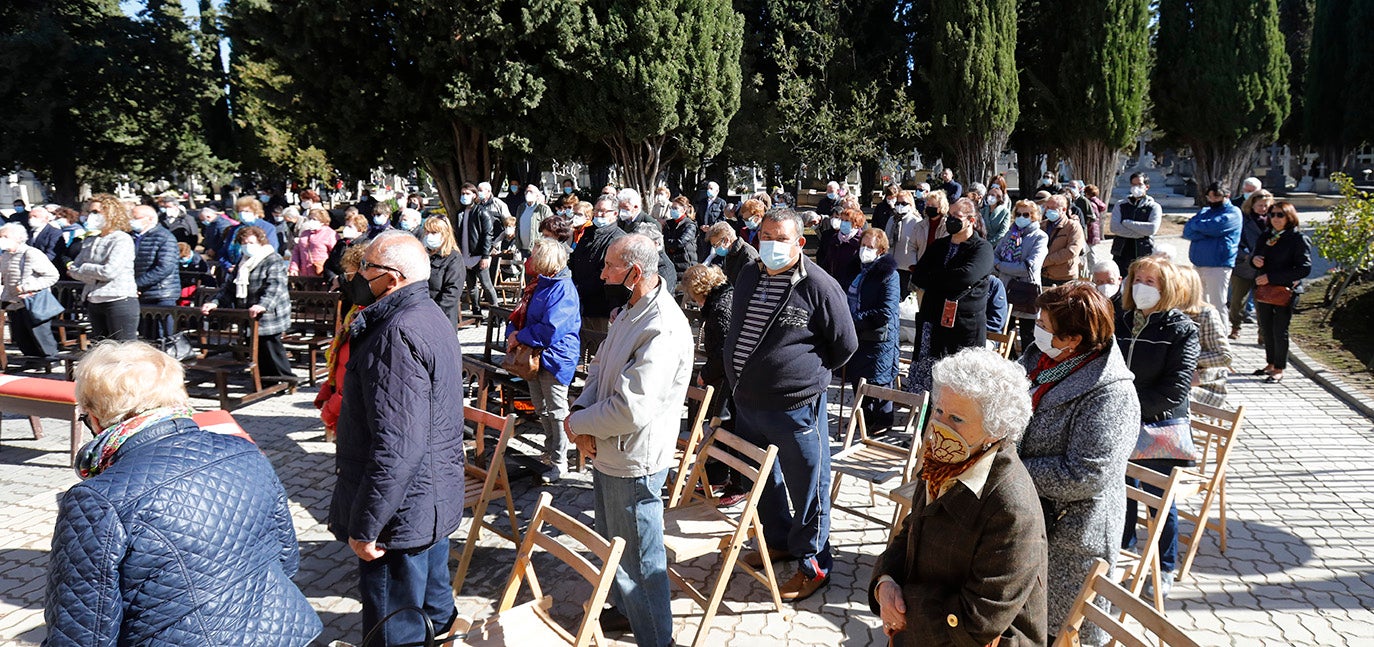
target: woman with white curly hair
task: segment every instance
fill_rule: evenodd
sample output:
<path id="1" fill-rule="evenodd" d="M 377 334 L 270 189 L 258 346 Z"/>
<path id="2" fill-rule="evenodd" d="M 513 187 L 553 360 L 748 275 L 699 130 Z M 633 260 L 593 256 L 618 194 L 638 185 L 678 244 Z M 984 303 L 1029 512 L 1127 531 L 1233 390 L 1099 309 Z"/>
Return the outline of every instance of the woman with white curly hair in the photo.
<path id="1" fill-rule="evenodd" d="M 1030 386 L 1021 367 L 983 348 L 967 348 L 934 364 L 932 371 L 934 401 L 920 468 L 921 487 L 914 495 L 913 508 L 878 561 L 869 590 L 870 608 L 881 617 L 893 645 L 1045 645 L 1047 636 L 1045 587 L 1047 554 L 1044 521 L 1032 480 L 1017 455 L 1016 445 L 1031 415 Z"/>

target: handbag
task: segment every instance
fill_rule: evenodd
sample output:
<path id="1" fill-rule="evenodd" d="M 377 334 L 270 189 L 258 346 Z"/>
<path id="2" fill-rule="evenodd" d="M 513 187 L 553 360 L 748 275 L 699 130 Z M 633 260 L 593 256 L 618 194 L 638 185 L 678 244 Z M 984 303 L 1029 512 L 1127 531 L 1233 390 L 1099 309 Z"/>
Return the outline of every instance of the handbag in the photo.
<path id="1" fill-rule="evenodd" d="M 1158 459 L 1169 459 L 1193 462 L 1197 459 L 1198 453 L 1194 444 L 1190 424 L 1187 418 L 1141 424 L 1135 449 L 1129 458 L 1133 460 Z"/>
<path id="2" fill-rule="evenodd" d="M 1266 304 L 1278 307 L 1287 307 L 1291 304 L 1294 292 L 1288 287 L 1268 284 L 1255 286 L 1254 297 L 1255 301 Z"/>
<path id="3" fill-rule="evenodd" d="M 185 332 L 178 332 L 155 341 L 158 348 L 170 356 L 179 361 L 187 359 L 193 356 L 195 352 L 190 340 Z"/>
<path id="4" fill-rule="evenodd" d="M 65 312 L 65 308 L 52 292 L 49 287 L 35 292 L 22 300 L 28 321 L 31 327 L 39 326 L 55 318 Z M 25 267 L 27 256 L 27 252 L 21 257 L 20 268 L 20 281 L 25 275 Z"/>
<path id="5" fill-rule="evenodd" d="M 514 348 L 505 354 L 502 364 L 504 369 L 517 376 L 528 381 L 532 380 L 538 373 L 541 367 L 540 350 L 524 344 L 517 342 Z"/>
<path id="6" fill-rule="evenodd" d="M 1035 312 L 1035 304 L 1042 291 L 1042 286 L 1023 278 L 1013 277 L 1007 285 L 1007 301 L 1015 310 L 1023 312 Z"/>

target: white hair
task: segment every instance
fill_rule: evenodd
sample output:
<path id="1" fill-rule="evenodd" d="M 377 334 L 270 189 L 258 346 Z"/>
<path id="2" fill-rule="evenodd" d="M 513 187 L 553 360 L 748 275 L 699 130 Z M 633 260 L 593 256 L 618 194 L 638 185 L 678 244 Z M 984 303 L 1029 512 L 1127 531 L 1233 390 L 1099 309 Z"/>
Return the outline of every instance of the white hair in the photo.
<path id="1" fill-rule="evenodd" d="M 626 202 L 642 209 L 642 199 L 640 194 L 637 190 L 627 187 L 619 191 L 617 195 L 618 202 Z"/>
<path id="2" fill-rule="evenodd" d="M 419 221 L 423 219 L 421 212 L 415 209 L 409 208 L 401 209 L 400 215 L 400 219 L 405 219 L 412 216 L 415 220 Z"/>
<path id="3" fill-rule="evenodd" d="M 492 186 L 489 182 L 483 181 L 478 184 L 477 187 L 480 191 L 484 191 L 488 193 L 492 193 Z"/>
<path id="4" fill-rule="evenodd" d="M 719 191 L 719 186 L 717 182 L 712 181 L 707 184 L 708 188 L 714 189 L 718 191 Z"/>
<path id="5" fill-rule="evenodd" d="M 840 188 L 840 184 L 836 181 L 829 181 L 827 184 L 827 188 L 830 188 L 838 190 Z"/>
<path id="6" fill-rule="evenodd" d="M 1262 182 L 1258 177 L 1246 177 L 1242 182 L 1242 188 L 1249 186 L 1254 187 L 1254 191 L 1257 191 L 1263 188 Z"/>
<path id="7" fill-rule="evenodd" d="M 0 237 L 9 238 L 16 241 L 23 242 L 27 241 L 29 234 L 28 229 L 22 224 L 18 222 L 12 222 L 0 226 Z"/>
<path id="8" fill-rule="evenodd" d="M 987 194 L 987 187 L 983 183 L 979 182 L 974 182 L 969 184 L 967 192 L 975 192 L 981 194 Z"/>
<path id="9" fill-rule="evenodd" d="M 986 348 L 970 347 L 962 350 L 935 363 L 932 369 L 932 392 L 937 396 L 942 387 L 976 402 L 982 414 L 984 432 L 995 438 L 1003 438 L 1013 443 L 1019 440 L 1032 414 L 1032 402 L 1029 394 L 1030 384 L 1021 366 Z"/>
<path id="10" fill-rule="evenodd" d="M 543 196 L 543 192 L 541 188 L 534 184 L 526 185 L 525 190 L 528 191 L 533 190 L 537 195 L 537 200 Z"/>
<path id="11" fill-rule="evenodd" d="M 428 281 L 431 272 L 430 259 L 422 243 L 412 233 L 392 229 L 381 233 L 369 243 L 369 249 L 376 249 L 377 264 L 387 266 L 400 272 L 406 281 L 411 283 Z"/>
<path id="12" fill-rule="evenodd" d="M 612 244 L 614 249 L 618 247 L 618 257 L 624 264 L 638 266 L 644 275 L 658 275 L 659 248 L 652 240 L 643 234 L 633 233 L 619 238 Z"/>
<path id="13" fill-rule="evenodd" d="M 929 192 L 930 190 L 930 186 L 927 182 L 917 183 L 917 190 Z"/>
<path id="14" fill-rule="evenodd" d="M 639 224 L 635 229 L 634 233 L 645 236 L 655 243 L 657 249 L 662 250 L 664 245 L 664 239 L 661 231 L 657 225 L 653 223 L 645 222 Z"/>
<path id="15" fill-rule="evenodd" d="M 39 207 L 35 207 L 30 210 L 30 219 L 32 220 L 33 217 L 40 216 L 52 217 L 54 212 L 44 207 Z"/>
<path id="16" fill-rule="evenodd" d="M 1107 272 L 1112 277 L 1116 279 L 1121 278 L 1120 269 L 1114 261 L 1103 260 L 1095 263 L 1091 269 L 1092 273 Z"/>

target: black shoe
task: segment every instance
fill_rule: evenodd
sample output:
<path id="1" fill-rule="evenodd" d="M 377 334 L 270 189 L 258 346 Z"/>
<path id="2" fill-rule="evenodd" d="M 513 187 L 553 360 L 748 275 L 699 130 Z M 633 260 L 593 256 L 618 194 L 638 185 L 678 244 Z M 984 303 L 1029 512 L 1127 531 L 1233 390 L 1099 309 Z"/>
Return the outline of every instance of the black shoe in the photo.
<path id="1" fill-rule="evenodd" d="M 615 606 L 610 606 L 603 609 L 599 616 L 599 623 L 603 634 L 609 634 L 614 633 L 618 634 L 631 632 L 631 628 L 629 620 Z"/>
<path id="2" fill-rule="evenodd" d="M 1246 312 L 1243 317 L 1242 322 L 1246 324 L 1255 324 L 1256 320 L 1253 313 Z"/>

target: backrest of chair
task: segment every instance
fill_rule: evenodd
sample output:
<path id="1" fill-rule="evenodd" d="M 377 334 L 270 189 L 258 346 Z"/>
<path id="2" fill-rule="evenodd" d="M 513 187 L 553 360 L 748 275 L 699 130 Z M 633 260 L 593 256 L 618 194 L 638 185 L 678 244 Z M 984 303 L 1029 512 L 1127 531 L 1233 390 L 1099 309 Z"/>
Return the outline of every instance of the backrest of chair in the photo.
<path id="1" fill-rule="evenodd" d="M 319 276 L 288 276 L 288 291 L 324 291 L 328 290 L 328 281 L 325 277 Z"/>
<path id="2" fill-rule="evenodd" d="M 1158 554 L 1158 541 L 1163 532 L 1164 524 L 1168 511 L 1177 498 L 1195 493 L 1200 481 L 1195 474 L 1181 468 L 1174 468 L 1168 476 L 1134 463 L 1127 463 L 1126 478 L 1140 480 L 1142 486 L 1126 484 L 1127 499 L 1137 502 L 1137 525 L 1143 524 L 1147 534 L 1137 545 L 1141 547 L 1138 562 L 1133 573 L 1125 574 L 1125 579 L 1138 579 L 1145 575 Z M 1145 483 L 1161 490 L 1161 494 L 1153 494 L 1142 488 Z"/>
<path id="3" fill-rule="evenodd" d="M 1110 568 L 1104 560 L 1098 559 L 1085 580 L 1084 585 L 1059 631 L 1053 647 L 1077 647 L 1079 631 L 1084 620 L 1092 622 L 1115 640 L 1129 647 L 1152 647 L 1157 643 L 1171 647 L 1199 647 L 1198 643 L 1190 638 L 1170 622 L 1164 615 L 1118 584 L 1109 575 Z M 1105 612 L 1093 603 L 1099 597 L 1105 598 L 1117 609 L 1159 640 L 1152 641 L 1141 635 L 1111 613 Z"/>
<path id="4" fill-rule="evenodd" d="M 1007 332 L 991 332 L 987 333 L 987 340 L 997 344 L 995 351 L 1005 358 L 1010 358 L 1017 338 L 1017 330 L 1013 327 Z"/>
<path id="5" fill-rule="evenodd" d="M 339 333 L 342 321 L 341 310 L 341 293 L 330 291 L 290 291 L 289 295 L 291 303 L 291 329 L 295 332 L 326 336 L 333 336 Z"/>
<path id="6" fill-rule="evenodd" d="M 584 614 L 576 634 L 564 636 L 577 645 L 586 645 L 595 633 L 595 616 L 584 611 L 600 610 L 607 597 L 625 547 L 625 539 L 618 537 L 608 540 L 578 520 L 551 506 L 552 495 L 546 491 L 540 495 L 535 513 L 518 550 L 511 576 L 497 606 L 497 614 L 505 612 L 514 606 L 522 581 L 528 581 L 536 601 L 544 596 L 530 557 L 536 545 L 574 570 L 593 586 L 592 595 L 583 607 Z M 546 531 L 546 526 L 554 528 L 564 536 L 574 540 L 601 562 L 600 566 L 594 564 L 579 552 L 561 543 Z"/>
<path id="7" fill-rule="evenodd" d="M 179 272 L 180 286 L 182 287 L 214 285 L 215 281 L 213 274 L 206 272 L 196 272 L 183 270 Z"/>
<path id="8" fill-rule="evenodd" d="M 489 490 L 495 485 L 497 480 L 504 478 L 505 472 L 504 453 L 510 440 L 514 434 L 517 418 L 515 414 L 504 417 L 465 404 L 463 409 L 465 422 L 475 425 L 476 433 L 481 435 L 487 427 L 501 429 L 497 444 L 493 451 L 487 468 L 483 470 L 486 474 L 486 483 L 485 488 Z M 478 443 L 476 457 L 480 457 L 484 443 Z M 470 463 L 475 469 L 483 469 Z"/>
<path id="9" fill-rule="evenodd" d="M 722 428 L 716 427 L 704 442 L 698 451 L 688 480 L 682 490 L 682 496 L 678 498 L 677 505 L 687 505 L 699 500 L 715 501 L 705 471 L 707 457 L 714 459 L 734 469 L 746 480 L 754 484 L 746 498 L 749 506 L 756 502 L 766 481 L 766 475 L 770 472 L 777 453 L 777 446 L 771 445 L 764 449 Z"/>
<path id="10" fill-rule="evenodd" d="M 906 451 L 908 455 L 903 472 L 904 482 L 914 479 L 916 464 L 920 456 L 921 432 L 927 421 L 930 397 L 926 391 L 908 392 L 872 385 L 861 379 L 843 445 L 845 449 L 851 446 L 857 431 L 861 443 L 882 445 L 894 449 Z M 910 444 L 904 448 L 889 442 L 872 439 L 867 434 L 862 406 L 867 399 L 878 399 L 893 402 L 894 420 L 902 421 L 900 425 L 895 425 L 887 434 L 895 438 L 910 438 Z M 904 416 L 898 413 L 904 411 Z"/>
<path id="11" fill-rule="evenodd" d="M 1189 405 L 1190 423 L 1195 446 L 1200 453 L 1195 470 L 1203 475 L 1206 480 L 1203 489 L 1210 489 L 1224 475 L 1230 452 L 1237 438 L 1244 419 L 1244 405 L 1232 411 L 1193 401 Z"/>
<path id="12" fill-rule="evenodd" d="M 57 281 L 51 288 L 54 295 L 63 306 L 65 311 L 58 319 L 69 321 L 86 321 L 86 304 L 82 296 L 85 284 L 79 281 Z"/>
<path id="13" fill-rule="evenodd" d="M 505 329 L 512 313 L 511 309 L 492 304 L 488 308 L 486 318 L 486 337 L 483 351 L 485 360 L 491 363 L 493 351 L 505 353 Z"/>
<path id="14" fill-rule="evenodd" d="M 689 386 L 686 395 L 687 412 L 685 441 L 680 434 L 679 441 L 682 453 L 676 476 L 671 486 L 668 506 L 672 506 L 680 499 L 682 489 L 685 485 L 694 459 L 704 434 L 704 422 L 714 396 L 714 387 L 709 385 L 704 387 Z"/>

